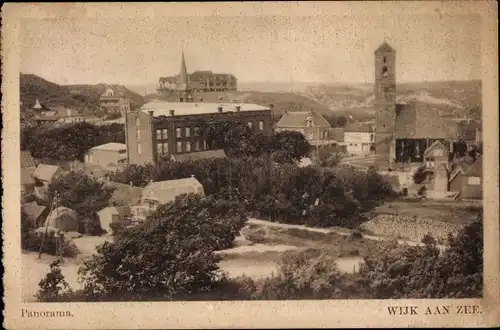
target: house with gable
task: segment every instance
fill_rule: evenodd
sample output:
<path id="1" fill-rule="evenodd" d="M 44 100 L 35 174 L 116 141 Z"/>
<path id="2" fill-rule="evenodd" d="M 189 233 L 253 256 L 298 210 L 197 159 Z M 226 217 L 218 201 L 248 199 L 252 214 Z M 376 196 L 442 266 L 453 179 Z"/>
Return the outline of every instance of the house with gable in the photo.
<path id="1" fill-rule="evenodd" d="M 483 181 L 483 172 L 482 156 L 480 156 L 470 165 L 465 161 L 457 165 L 449 179 L 449 185 L 450 191 L 457 192 L 460 199 L 482 199 Z"/>
<path id="2" fill-rule="evenodd" d="M 39 164 L 36 168 L 33 174 L 34 177 L 37 182 L 41 184 L 45 187 L 49 187 L 48 186 L 52 180 L 63 172 L 63 171 L 60 167 L 52 165 L 44 164 Z"/>
<path id="3" fill-rule="evenodd" d="M 185 194 L 190 194 L 192 193 L 204 196 L 204 189 L 201 183 L 193 176 L 189 178 L 156 182 L 151 182 L 147 185 L 144 188 L 141 195 L 141 201 L 143 205 L 146 205 L 153 211 L 160 205 L 166 204 L 175 200 L 179 196 Z"/>
<path id="4" fill-rule="evenodd" d="M 309 142 L 329 140 L 330 138 L 330 132 L 332 128 L 328 121 L 318 112 L 310 111 L 286 111 L 277 124 L 275 131 L 279 132 L 284 131 L 293 131 L 302 133 Z"/>
<path id="5" fill-rule="evenodd" d="M 126 98 L 125 93 L 111 86 L 108 86 L 105 91 L 100 97 L 99 104 L 102 109 L 108 113 L 119 113 L 128 112 L 130 109 L 130 99 Z"/>

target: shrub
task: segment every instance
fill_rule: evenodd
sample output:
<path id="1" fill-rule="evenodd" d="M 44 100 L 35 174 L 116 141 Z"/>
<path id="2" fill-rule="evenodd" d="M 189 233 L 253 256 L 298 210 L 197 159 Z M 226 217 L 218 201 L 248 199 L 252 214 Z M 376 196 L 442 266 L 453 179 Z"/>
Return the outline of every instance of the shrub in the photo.
<path id="1" fill-rule="evenodd" d="M 127 300 L 160 299 L 169 300 L 188 295 L 211 292 L 222 277 L 218 264 L 220 257 L 214 253 L 215 249 L 228 248 L 245 223 L 246 217 L 238 203 L 220 201 L 195 195 L 185 195 L 166 205 L 160 206 L 150 218 L 134 227 L 120 233 L 115 239 L 113 243 L 107 242 L 98 248 L 97 254 L 85 262 L 79 271 L 84 287 L 84 294 L 91 299 L 97 299 L 101 296 Z"/>
<path id="2" fill-rule="evenodd" d="M 431 233 L 425 234 L 421 241 L 423 243 L 427 245 L 435 245 L 437 244 L 437 240 L 433 237 Z"/>
<path id="3" fill-rule="evenodd" d="M 59 266 L 61 261 L 55 261 L 50 264 L 50 271 L 39 283 L 39 290 L 36 295 L 39 302 L 54 302 L 61 301 L 61 295 L 70 288 L 64 277 Z"/>
<path id="4" fill-rule="evenodd" d="M 44 234 L 44 231 L 40 230 L 32 231 L 28 234 L 25 249 L 31 251 L 39 251 L 41 246 Z M 49 230 L 46 235 L 43 244 L 42 252 L 54 256 L 58 254 L 56 242 L 55 231 Z M 64 236 L 59 239 L 61 243 L 61 252 L 63 257 L 68 257 L 72 258 L 79 254 L 80 252 L 72 240 L 65 239 Z"/>
<path id="5" fill-rule="evenodd" d="M 124 223 L 120 222 L 114 222 L 110 224 L 110 227 L 112 231 L 112 232 L 108 234 L 110 234 L 114 236 L 119 235 L 126 227 Z"/>
<path id="6" fill-rule="evenodd" d="M 415 182 L 413 183 L 420 184 L 426 179 L 427 175 L 425 166 L 421 166 L 414 172 L 413 176 L 413 180 Z"/>

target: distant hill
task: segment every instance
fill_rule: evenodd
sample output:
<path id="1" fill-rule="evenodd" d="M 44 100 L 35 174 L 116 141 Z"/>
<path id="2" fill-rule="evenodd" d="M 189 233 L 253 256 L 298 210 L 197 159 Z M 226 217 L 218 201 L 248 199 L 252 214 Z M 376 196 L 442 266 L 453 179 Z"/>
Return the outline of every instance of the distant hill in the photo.
<path id="1" fill-rule="evenodd" d="M 446 81 L 414 83 L 398 83 L 396 89 L 396 98 L 398 102 L 420 102 L 434 105 L 437 109 L 442 110 L 451 111 L 459 115 L 463 115 L 473 109 L 476 114 L 478 109 L 480 110 L 482 102 L 481 95 L 481 81 L 477 80 L 471 81 Z M 355 114 L 359 112 L 367 114 L 375 114 L 374 103 L 373 85 L 369 84 L 362 84 L 358 85 L 323 85 L 311 86 L 300 94 L 322 104 L 327 107 L 332 111 L 339 113 L 350 113 Z"/>
<path id="2" fill-rule="evenodd" d="M 20 93 L 21 101 L 26 108 L 31 109 L 38 98 L 43 107 L 58 106 L 64 106 L 71 107 L 77 110 L 95 113 L 99 111 L 99 98 L 101 94 L 105 92 L 107 84 L 89 85 L 60 85 L 53 83 L 33 74 L 20 74 Z M 145 101 L 142 96 L 130 90 L 123 86 L 115 85 L 110 85 L 123 93 L 131 100 L 131 107 L 134 108 L 140 107 Z"/>

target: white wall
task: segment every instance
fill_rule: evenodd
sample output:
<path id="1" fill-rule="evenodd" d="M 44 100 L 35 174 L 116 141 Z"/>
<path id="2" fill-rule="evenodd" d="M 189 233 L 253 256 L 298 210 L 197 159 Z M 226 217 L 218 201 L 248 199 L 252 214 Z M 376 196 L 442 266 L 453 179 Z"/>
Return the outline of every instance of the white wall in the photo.
<path id="1" fill-rule="evenodd" d="M 370 152 L 370 147 L 374 142 L 375 138 L 374 133 L 366 132 L 348 132 L 347 130 L 344 134 L 344 142 L 346 146 L 347 153 L 356 154 L 364 154 Z"/>

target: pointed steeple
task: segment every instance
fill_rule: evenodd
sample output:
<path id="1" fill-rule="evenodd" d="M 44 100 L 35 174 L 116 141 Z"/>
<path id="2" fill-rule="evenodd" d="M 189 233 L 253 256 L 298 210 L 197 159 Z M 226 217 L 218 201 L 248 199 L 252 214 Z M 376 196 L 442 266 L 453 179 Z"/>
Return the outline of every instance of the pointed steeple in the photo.
<path id="1" fill-rule="evenodd" d="M 187 72 L 186 64 L 185 61 L 184 52 L 182 49 L 182 55 L 180 71 L 179 78 L 178 76 L 177 88 L 182 91 L 189 90 L 189 78 Z"/>

